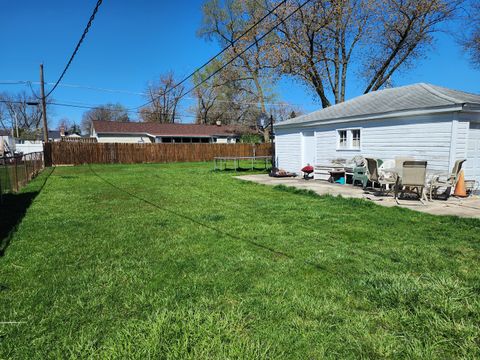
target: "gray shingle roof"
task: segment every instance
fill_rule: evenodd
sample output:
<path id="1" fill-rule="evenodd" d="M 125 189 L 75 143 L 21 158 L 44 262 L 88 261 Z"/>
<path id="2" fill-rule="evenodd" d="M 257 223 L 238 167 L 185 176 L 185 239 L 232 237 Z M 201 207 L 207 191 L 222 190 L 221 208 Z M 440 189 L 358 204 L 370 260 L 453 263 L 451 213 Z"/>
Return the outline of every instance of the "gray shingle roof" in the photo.
<path id="1" fill-rule="evenodd" d="M 424 83 L 420 83 L 411 85 L 388 89 L 380 90 L 363 95 L 339 104 L 307 114 L 280 122 L 277 126 L 293 124 L 299 124 L 314 121 L 327 121 L 340 119 L 351 118 L 402 111 L 436 108 L 464 104 L 476 104 L 480 105 L 480 95 L 473 94 Z"/>

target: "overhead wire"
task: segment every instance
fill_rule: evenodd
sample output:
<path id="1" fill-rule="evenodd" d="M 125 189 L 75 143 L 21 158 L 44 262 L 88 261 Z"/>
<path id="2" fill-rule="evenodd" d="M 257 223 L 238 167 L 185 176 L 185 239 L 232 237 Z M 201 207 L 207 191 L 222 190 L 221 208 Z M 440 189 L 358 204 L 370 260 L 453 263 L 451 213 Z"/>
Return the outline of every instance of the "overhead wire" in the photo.
<path id="1" fill-rule="evenodd" d="M 183 98 L 217 74 L 222 71 L 235 60 L 263 39 L 273 31 L 281 24 L 292 16 L 312 0 L 306 0 L 289 14 L 243 50 L 216 70 L 211 74 L 179 97 Z M 285 0 L 278 4 L 265 15 L 224 48 L 195 70 L 166 92 L 167 93 L 177 88 L 227 50 L 259 24 L 282 5 L 287 1 Z M 93 12 L 85 29 L 73 53 L 59 78 L 54 84 L 53 88 L 49 91 L 45 97 L 48 97 L 59 85 L 64 76 L 78 51 L 90 28 L 100 5 L 101 5 L 103 0 L 98 0 Z M 91 109 L 98 108 L 102 106 L 92 106 L 68 104 L 69 103 L 50 102 L 51 105 Z M 158 96 L 141 105 L 126 109 L 129 114 L 153 102 Z M 117 90 L 103 88 L 85 87 L 91 89 L 104 91 L 117 92 L 121 92 Z M 18 81 L 17 84 L 25 83 L 29 85 L 34 95 L 36 95 L 31 85 L 32 81 Z M 288 104 L 277 103 L 277 104 L 270 103 L 269 105 L 283 105 L 287 106 Z M 67 85 L 65 86 L 78 87 L 82 87 L 79 85 Z M 250 102 L 250 104 L 258 104 L 258 102 Z M 135 93 L 139 95 L 143 93 Z M 124 110 L 117 110 L 120 111 L 126 111 Z"/>
<path id="2" fill-rule="evenodd" d="M 53 87 L 45 96 L 45 98 L 48 98 L 55 90 L 63 78 L 71 64 L 77 53 L 86 36 L 89 31 L 95 17 L 101 4 L 102 4 L 103 0 L 98 0 L 95 7 L 85 28 L 80 39 L 77 44 L 73 52 L 64 69 Z"/>
<path id="3" fill-rule="evenodd" d="M 275 7 L 269 11 L 261 18 L 252 25 L 241 34 L 234 39 L 225 47 L 200 66 L 198 67 L 192 72 L 171 88 L 164 94 L 159 95 L 151 99 L 145 103 L 139 106 L 132 108 L 132 110 L 136 110 L 149 104 L 150 104 L 160 97 L 172 91 L 180 86 L 202 69 L 215 60 L 219 56 L 221 55 L 234 45 L 247 34 L 256 27 L 268 17 L 273 13 L 281 6 L 285 4 L 287 0 L 281 0 Z"/>
<path id="4" fill-rule="evenodd" d="M 190 89 L 180 96 L 180 99 L 187 94 L 193 91 L 214 76 L 224 69 L 229 65 L 235 60 L 246 52 L 251 48 L 261 41 L 268 35 L 273 31 L 280 25 L 287 20 L 306 5 L 306 4 L 312 0 L 306 0 L 294 10 L 287 16 L 281 20 L 274 26 L 253 42 L 247 47 L 219 68 L 207 77 Z"/>
<path id="5" fill-rule="evenodd" d="M 92 90 L 97 91 L 111 93 L 119 93 L 140 96 L 144 96 L 147 94 L 145 92 L 141 92 L 128 90 L 118 89 L 114 89 L 102 87 L 97 87 L 86 85 L 74 84 L 70 84 L 60 83 L 59 86 L 72 88 Z M 38 85 L 41 83 L 37 81 L 23 80 L 19 80 L 17 81 L 0 81 L 0 84 L 13 85 L 21 84 L 28 85 L 35 96 L 35 93 L 31 85 Z M 250 101 L 246 101 L 224 100 L 219 99 L 205 98 L 205 100 L 210 101 L 214 101 L 220 103 L 232 103 L 246 105 L 257 105 L 261 102 Z M 296 106 L 319 105 L 316 103 L 307 103 L 299 104 L 301 103 L 279 102 L 269 102 L 263 103 L 267 106 Z M 185 99 L 194 100 L 198 99 L 194 97 L 185 97 Z M 67 100 L 67 102 L 76 102 L 73 100 Z M 46 82 L 47 85 L 54 84 L 53 82 L 49 83 Z"/>

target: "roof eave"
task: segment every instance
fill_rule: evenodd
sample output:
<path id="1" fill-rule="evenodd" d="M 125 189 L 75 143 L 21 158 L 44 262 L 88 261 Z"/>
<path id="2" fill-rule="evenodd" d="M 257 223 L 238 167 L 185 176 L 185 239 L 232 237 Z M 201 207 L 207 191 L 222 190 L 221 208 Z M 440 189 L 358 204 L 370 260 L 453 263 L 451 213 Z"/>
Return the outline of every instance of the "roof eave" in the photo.
<path id="1" fill-rule="evenodd" d="M 158 134 L 154 134 L 142 132 L 128 132 L 124 131 L 120 132 L 108 131 L 100 131 L 96 130 L 95 133 L 98 135 L 123 135 L 138 136 L 161 137 L 197 137 L 201 138 L 220 137 L 220 136 L 225 137 L 232 137 L 241 136 L 238 134 L 164 134 L 166 133 Z"/>
<path id="2" fill-rule="evenodd" d="M 374 114 L 369 114 L 339 118 L 335 118 L 320 120 L 310 120 L 284 124 L 280 123 L 275 124 L 273 128 L 291 128 L 308 126 L 325 125 L 331 124 L 371 120 L 377 120 L 408 116 L 415 116 L 431 114 L 442 113 L 457 111 L 462 111 L 464 108 L 464 104 L 453 104 L 451 105 L 438 107 L 417 109 L 413 109 Z M 480 105 L 477 105 L 477 106 L 480 111 Z"/>
<path id="3" fill-rule="evenodd" d="M 465 103 L 463 106 L 463 110 L 466 111 L 480 111 L 480 104 L 472 103 Z"/>

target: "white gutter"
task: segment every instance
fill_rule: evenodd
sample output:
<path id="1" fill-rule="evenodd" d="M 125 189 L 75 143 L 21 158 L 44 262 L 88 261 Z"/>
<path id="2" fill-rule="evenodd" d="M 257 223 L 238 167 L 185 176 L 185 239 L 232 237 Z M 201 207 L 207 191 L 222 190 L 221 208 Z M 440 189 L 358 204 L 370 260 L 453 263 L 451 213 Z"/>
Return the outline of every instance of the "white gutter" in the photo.
<path id="1" fill-rule="evenodd" d="M 295 122 L 284 124 L 280 123 L 274 124 L 274 128 L 290 128 L 334 124 L 370 120 L 380 120 L 384 119 L 408 116 L 415 116 L 431 114 L 444 113 L 463 110 L 465 104 L 455 104 L 455 105 L 433 108 L 422 109 L 406 110 L 397 111 L 375 114 L 369 114 L 346 117 L 321 120 L 310 120 Z"/>

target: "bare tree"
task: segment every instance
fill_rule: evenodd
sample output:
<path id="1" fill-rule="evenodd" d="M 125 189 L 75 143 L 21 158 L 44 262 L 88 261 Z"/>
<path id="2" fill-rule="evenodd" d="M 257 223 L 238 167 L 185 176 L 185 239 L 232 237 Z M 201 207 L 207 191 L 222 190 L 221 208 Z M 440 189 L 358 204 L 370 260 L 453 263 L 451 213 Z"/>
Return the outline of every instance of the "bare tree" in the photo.
<path id="1" fill-rule="evenodd" d="M 71 123 L 70 121 L 67 117 L 63 117 L 63 118 L 59 120 L 58 125 L 58 130 L 62 130 L 69 131 L 67 130 L 71 127 Z"/>
<path id="2" fill-rule="evenodd" d="M 18 129 L 19 135 L 22 133 L 29 133 L 38 132 L 42 127 L 42 112 L 40 108 L 37 104 L 37 100 L 27 95 L 26 92 L 20 92 L 15 94 L 5 93 L 0 94 L 0 99 L 3 105 L 2 117 L 0 119 L 2 128 Z"/>
<path id="3" fill-rule="evenodd" d="M 215 124 L 218 120 L 224 124 L 241 123 L 249 122 L 245 118 L 244 103 L 250 99 L 245 98 L 247 94 L 252 92 L 247 88 L 249 84 L 243 83 L 246 81 L 239 80 L 242 76 L 239 72 L 240 68 L 228 67 L 213 77 L 208 77 L 221 67 L 223 61 L 219 60 L 209 65 L 202 71 L 198 72 L 194 75 L 193 82 L 196 86 L 195 93 L 197 100 L 197 106 L 195 110 L 196 118 L 196 123 L 207 124 Z"/>
<path id="4" fill-rule="evenodd" d="M 177 113 L 180 101 L 184 93 L 184 85 L 177 86 L 177 85 L 173 72 L 169 72 L 169 73 L 162 75 L 157 83 L 153 83 L 148 86 L 146 92 L 147 100 L 151 103 L 139 110 L 139 117 L 145 122 L 174 123 L 177 118 Z"/>
<path id="5" fill-rule="evenodd" d="M 459 38 L 461 44 L 463 48 L 470 58 L 471 62 L 475 67 L 480 68 L 480 2 L 476 1 L 472 1 L 470 8 L 467 9 L 467 15 L 464 21 L 465 25 L 462 30 L 461 34 Z"/>
<path id="6" fill-rule="evenodd" d="M 275 123 L 299 116 L 305 113 L 303 109 L 297 106 L 292 105 L 286 102 L 280 102 L 270 106 L 268 111 L 270 115 L 272 115 Z"/>
<path id="7" fill-rule="evenodd" d="M 106 121 L 129 122 L 130 118 L 126 107 L 118 103 L 116 104 L 107 104 L 99 106 L 85 112 L 82 117 L 81 126 L 82 130 L 87 133 L 91 133 L 91 127 L 92 121 L 102 120 Z"/>
<path id="8" fill-rule="evenodd" d="M 425 54 L 431 47 L 433 40 L 433 34 L 439 30 L 438 25 L 452 18 L 461 1 L 451 0 L 382 0 L 377 6 L 376 22 L 377 26 L 373 28 L 369 35 L 369 39 L 363 40 L 366 44 L 365 61 L 363 62 L 364 76 L 367 82 L 364 92 L 374 91 L 382 87 L 400 67 L 411 66 L 413 62 Z"/>
<path id="9" fill-rule="evenodd" d="M 314 91 L 321 101 L 323 107 L 331 106 L 330 97 L 337 103 L 344 101 L 348 81 L 347 76 L 353 64 L 365 82 L 364 93 L 379 89 L 386 84 L 396 71 L 411 65 L 431 47 L 434 33 L 439 30 L 439 25 L 452 17 L 460 1 L 441 0 L 313 0 L 298 11 L 286 21 L 281 22 L 277 32 L 276 45 L 269 48 L 269 55 L 278 63 L 280 72 L 294 77 Z M 303 2 L 299 0 L 290 0 L 287 5 L 274 13 L 278 21 L 290 13 Z M 268 1 L 271 9 L 274 5 L 275 1 Z"/>
<path id="10" fill-rule="evenodd" d="M 274 69 L 276 65 L 271 63 L 272 57 L 267 57 L 267 50 L 272 42 L 269 36 L 260 41 L 260 37 L 264 34 L 264 27 L 256 26 L 236 42 L 235 40 L 262 17 L 266 14 L 267 10 L 260 0 L 227 0 L 223 1 L 215 0 L 207 0 L 203 6 L 203 23 L 198 32 L 199 36 L 216 41 L 223 47 L 230 46 L 229 50 L 226 52 L 224 61 L 228 61 L 238 57 L 232 62 L 232 66 L 238 68 L 241 75 L 237 80 L 245 84 L 250 83 L 247 87 L 250 92 L 249 97 L 255 96 L 254 102 L 257 102 L 258 112 L 266 112 L 266 104 L 270 96 L 270 91 L 276 79 Z M 251 48 L 245 51 L 250 44 L 254 44 Z"/>

